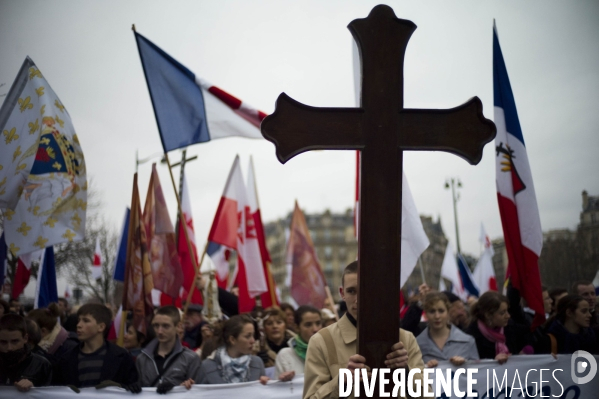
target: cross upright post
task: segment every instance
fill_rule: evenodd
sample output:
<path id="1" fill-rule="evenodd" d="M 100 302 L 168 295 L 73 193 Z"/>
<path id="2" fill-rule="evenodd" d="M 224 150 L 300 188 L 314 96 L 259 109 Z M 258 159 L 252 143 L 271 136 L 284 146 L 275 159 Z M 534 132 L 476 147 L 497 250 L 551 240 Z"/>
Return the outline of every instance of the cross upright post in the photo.
<path id="1" fill-rule="evenodd" d="M 359 275 L 358 326 L 358 353 L 364 356 L 369 366 L 375 368 L 385 367 L 384 360 L 392 345 L 398 341 L 401 244 L 402 155 L 404 150 L 437 150 L 451 152 L 476 165 L 481 160 L 484 145 L 495 138 L 495 125 L 482 115 L 482 104 L 476 96 L 457 108 L 443 110 L 405 109 L 403 102 L 403 60 L 408 41 L 417 26 L 410 21 L 397 19 L 391 7 L 380 5 L 374 8 L 367 18 L 352 21 L 348 26 L 360 50 L 362 79 L 361 108 L 316 108 L 299 103 L 283 93 L 277 99 L 275 112 L 262 122 L 261 130 L 264 137 L 275 144 L 278 159 L 283 163 L 298 154 L 312 149 L 349 149 L 362 151 L 358 253 Z"/>

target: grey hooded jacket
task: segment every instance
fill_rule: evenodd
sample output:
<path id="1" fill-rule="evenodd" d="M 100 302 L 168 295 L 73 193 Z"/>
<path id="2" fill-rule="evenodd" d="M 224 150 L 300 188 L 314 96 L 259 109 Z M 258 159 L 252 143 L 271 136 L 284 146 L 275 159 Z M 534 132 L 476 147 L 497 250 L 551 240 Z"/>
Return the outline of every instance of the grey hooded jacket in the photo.
<path id="1" fill-rule="evenodd" d="M 154 339 L 141 351 L 136 360 L 136 365 L 139 372 L 141 387 L 155 387 L 162 382 L 169 382 L 176 386 L 191 378 L 197 384 L 199 380 L 201 361 L 200 357 L 193 351 L 182 346 L 178 339 L 171 354 L 166 360 L 164 364 L 162 377 L 158 379 L 158 369 L 154 360 L 154 352 L 158 345 L 158 340 Z"/>

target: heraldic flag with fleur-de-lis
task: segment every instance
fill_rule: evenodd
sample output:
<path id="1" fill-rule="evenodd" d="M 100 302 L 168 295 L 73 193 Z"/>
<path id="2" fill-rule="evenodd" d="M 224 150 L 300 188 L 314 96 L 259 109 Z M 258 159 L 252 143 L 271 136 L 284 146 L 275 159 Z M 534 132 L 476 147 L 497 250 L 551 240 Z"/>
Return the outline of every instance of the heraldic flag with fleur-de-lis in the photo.
<path id="1" fill-rule="evenodd" d="M 4 228 L 7 246 L 14 255 L 20 255 L 68 241 L 80 240 L 84 237 L 87 200 L 87 181 L 83 153 L 68 112 L 31 59 L 27 57 L 0 111 L 0 127 L 3 139 L 0 143 L 0 183 L 4 182 L 4 186 L 0 186 L 0 193 L 6 188 L 6 197 L 0 197 L 0 207 L 4 207 Z M 17 201 L 13 197 L 16 193 Z"/>

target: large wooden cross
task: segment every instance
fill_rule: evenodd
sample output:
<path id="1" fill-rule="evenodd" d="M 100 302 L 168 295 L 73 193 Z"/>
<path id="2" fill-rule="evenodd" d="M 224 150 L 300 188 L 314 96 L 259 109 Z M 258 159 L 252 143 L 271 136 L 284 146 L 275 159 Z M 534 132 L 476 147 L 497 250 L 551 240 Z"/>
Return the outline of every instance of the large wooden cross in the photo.
<path id="1" fill-rule="evenodd" d="M 409 39 L 416 27 L 412 21 L 397 19 L 391 7 L 380 5 L 375 7 L 367 18 L 351 21 L 349 28 L 359 47 L 362 75 L 361 108 L 316 108 L 299 103 L 283 93 L 277 99 L 275 112 L 262 122 L 261 130 L 264 137 L 275 144 L 278 159 L 283 163 L 305 151 L 319 149 L 352 149 L 362 151 L 359 230 L 359 250 L 358 353 L 366 357 L 369 367 L 385 367 L 383 362 L 391 346 L 398 340 L 401 243 L 402 156 L 403 150 L 440 150 L 455 154 L 476 165 L 481 159 L 484 145 L 494 139 L 496 131 L 494 123 L 483 117 L 481 101 L 476 97 L 456 108 L 444 110 L 420 109 L 405 109 L 403 105 L 403 59 Z"/>

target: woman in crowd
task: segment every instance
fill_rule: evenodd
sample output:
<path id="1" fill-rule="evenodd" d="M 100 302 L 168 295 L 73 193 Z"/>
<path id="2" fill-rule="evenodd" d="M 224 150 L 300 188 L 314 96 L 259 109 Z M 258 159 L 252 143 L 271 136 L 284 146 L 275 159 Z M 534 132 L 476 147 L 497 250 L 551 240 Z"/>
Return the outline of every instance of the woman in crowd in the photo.
<path id="1" fill-rule="evenodd" d="M 298 332 L 297 326 L 295 322 L 295 311 L 292 305 L 288 303 L 281 303 L 280 306 L 281 310 L 285 313 L 285 318 L 286 328 L 294 333 Z"/>
<path id="2" fill-rule="evenodd" d="M 237 315 L 232 317 L 223 324 L 221 328 L 215 328 L 214 338 L 219 347 L 202 362 L 198 384 L 219 384 L 244 382 L 260 380 L 264 385 L 269 379 L 265 375 L 264 364 L 260 358 L 251 354 L 255 340 L 254 335 L 255 331 L 253 322 L 248 315 Z"/>
<path id="3" fill-rule="evenodd" d="M 589 303 L 582 297 L 577 295 L 566 295 L 558 301 L 556 314 L 550 318 L 541 330 L 541 337 L 535 344 L 535 353 L 571 354 L 579 350 L 583 350 L 593 354 L 599 354 L 599 349 L 597 346 L 597 338 L 594 332 L 590 327 L 591 315 Z"/>
<path id="4" fill-rule="evenodd" d="M 322 328 L 322 316 L 318 309 L 307 305 L 302 305 L 296 310 L 294 323 L 298 326 L 299 332 L 297 336 L 289 339 L 287 343 L 289 347 L 281 349 L 276 357 L 275 372 L 275 377 L 282 381 L 287 381 L 292 379 L 295 374 L 303 374 L 307 348 L 310 338 Z"/>
<path id="5" fill-rule="evenodd" d="M 124 336 L 123 343 L 123 347 L 128 350 L 131 355 L 134 359 L 140 354 L 142 349 L 145 345 L 146 340 L 146 336 L 142 333 L 136 330 L 133 324 L 128 323 L 126 326 L 126 330 Z"/>
<path id="6" fill-rule="evenodd" d="M 295 334 L 287 329 L 286 316 L 284 312 L 278 308 L 272 307 L 264 310 L 263 325 L 265 339 L 260 344 L 260 350 L 258 354 L 263 361 L 265 367 L 273 367 L 275 364 L 277 354 L 282 349 L 288 346 L 288 340 L 295 336 Z"/>
<path id="7" fill-rule="evenodd" d="M 515 325 L 514 328 L 506 329 L 511 316 L 508 310 L 508 298 L 505 296 L 494 291 L 487 291 L 481 296 L 476 304 L 474 304 L 471 310 L 473 320 L 468 328 L 466 332 L 474 337 L 479 355 L 481 359 L 495 359 L 501 364 L 506 362 L 511 353 L 518 353 L 523 349 L 522 340 L 528 337 L 521 337 L 520 325 Z"/>
<path id="8" fill-rule="evenodd" d="M 56 303 L 52 303 L 46 308 L 34 309 L 28 313 L 27 318 L 35 322 L 39 327 L 41 335 L 41 340 L 38 345 L 42 349 L 46 352 L 45 356 L 53 366 L 63 357 L 63 355 L 78 345 L 77 341 L 69 338 L 69 333 L 57 322 L 60 315 L 59 307 Z"/>
<path id="9" fill-rule="evenodd" d="M 473 337 L 464 333 L 458 328 L 450 323 L 449 314 L 450 303 L 445 293 L 433 292 L 428 294 L 424 297 L 423 306 L 429 324 L 417 338 L 418 344 L 422 353 L 423 360 L 427 367 L 436 367 L 439 360 L 448 360 L 454 365 L 459 366 L 463 364 L 468 360 L 474 360 L 479 359 L 475 341 Z"/>

